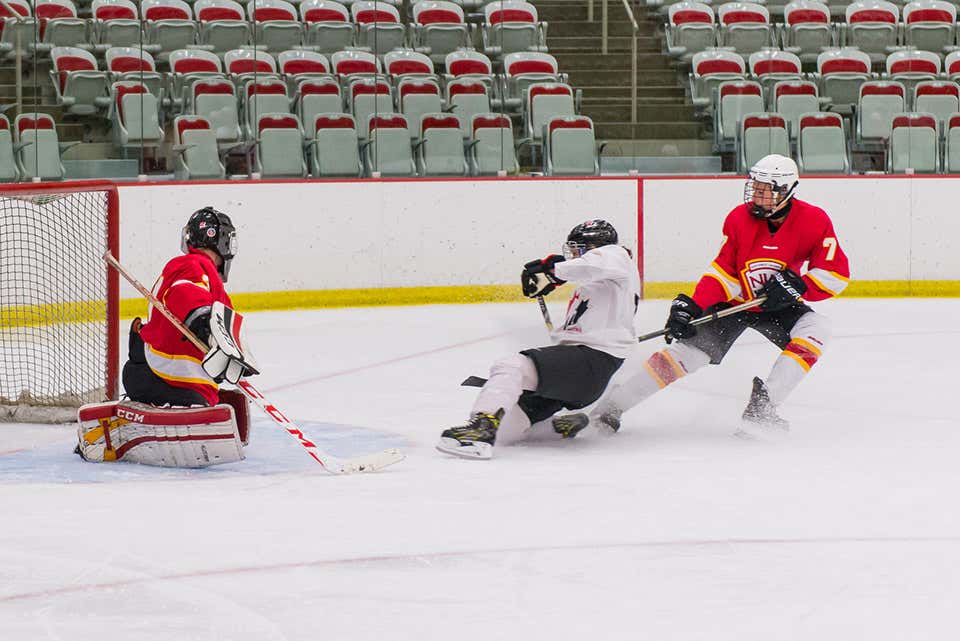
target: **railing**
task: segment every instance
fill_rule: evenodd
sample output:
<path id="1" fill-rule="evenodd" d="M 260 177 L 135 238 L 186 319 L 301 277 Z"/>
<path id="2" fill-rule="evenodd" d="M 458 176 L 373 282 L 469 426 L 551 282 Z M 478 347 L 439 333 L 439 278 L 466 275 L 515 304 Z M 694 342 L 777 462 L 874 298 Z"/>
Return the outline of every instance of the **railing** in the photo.
<path id="1" fill-rule="evenodd" d="M 627 0 L 621 0 L 632 27 L 631 42 L 631 124 L 637 124 L 637 92 L 638 88 L 637 65 L 637 42 L 639 27 L 632 10 Z M 602 22 L 602 52 L 605 56 L 608 52 L 608 0 L 602 0 L 601 8 Z M 588 20 L 593 21 L 593 0 L 588 0 Z"/>

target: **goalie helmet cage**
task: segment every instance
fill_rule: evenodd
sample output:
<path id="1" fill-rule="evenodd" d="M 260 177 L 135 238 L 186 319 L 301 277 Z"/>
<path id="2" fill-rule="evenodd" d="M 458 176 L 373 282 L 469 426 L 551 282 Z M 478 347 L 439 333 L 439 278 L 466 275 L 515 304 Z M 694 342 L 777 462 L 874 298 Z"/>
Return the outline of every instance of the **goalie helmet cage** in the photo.
<path id="1" fill-rule="evenodd" d="M 119 243 L 118 216 L 119 200 L 116 185 L 105 180 L 55 183 L 0 184 L 0 422 L 65 422 L 75 420 L 77 408 L 82 404 L 117 399 L 119 359 L 119 277 L 102 259 L 107 250 L 118 256 Z"/>

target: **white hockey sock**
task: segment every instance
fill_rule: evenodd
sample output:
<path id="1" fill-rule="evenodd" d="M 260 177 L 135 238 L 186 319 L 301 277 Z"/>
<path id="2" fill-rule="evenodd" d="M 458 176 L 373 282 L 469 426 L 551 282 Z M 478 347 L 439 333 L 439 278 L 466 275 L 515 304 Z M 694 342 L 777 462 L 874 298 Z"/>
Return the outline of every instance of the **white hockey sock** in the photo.
<path id="1" fill-rule="evenodd" d="M 699 369 L 710 362 L 709 355 L 696 348 L 682 343 L 678 343 L 650 356 L 638 373 L 612 389 L 591 413 L 593 419 L 607 413 L 619 414 L 628 410 L 666 386 L 682 377 Z"/>
<path id="2" fill-rule="evenodd" d="M 501 408 L 509 412 L 517 402 L 521 393 L 525 390 L 535 390 L 538 383 L 538 375 L 533 361 L 527 356 L 517 353 L 497 360 L 491 367 L 488 380 L 481 390 L 474 404 L 472 413 L 480 412 L 491 415 Z"/>
<path id="3" fill-rule="evenodd" d="M 798 320 L 791 333 L 792 339 L 775 362 L 765 383 L 773 405 L 781 405 L 803 379 L 820 357 L 823 349 L 830 338 L 831 330 L 829 321 L 823 316 L 814 312 L 809 312 Z"/>

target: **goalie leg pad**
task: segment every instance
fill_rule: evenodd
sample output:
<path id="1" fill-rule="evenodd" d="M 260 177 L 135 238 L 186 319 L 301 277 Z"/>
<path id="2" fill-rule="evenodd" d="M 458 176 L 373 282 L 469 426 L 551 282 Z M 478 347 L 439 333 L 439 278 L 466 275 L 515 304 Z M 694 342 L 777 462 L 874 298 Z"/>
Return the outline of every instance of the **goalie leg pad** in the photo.
<path id="1" fill-rule="evenodd" d="M 250 430 L 249 427 L 249 399 L 242 393 L 235 390 L 230 390 L 220 389 L 219 394 L 220 404 L 229 404 L 233 409 L 237 424 L 238 431 L 242 444 L 246 447 L 249 443 Z"/>
<path id="2" fill-rule="evenodd" d="M 85 460 L 94 462 L 123 461 L 166 467 L 196 468 L 242 460 L 244 456 L 233 408 L 229 405 L 197 408 L 160 408 L 135 402 L 125 401 L 82 406 L 78 413 L 78 452 Z"/>

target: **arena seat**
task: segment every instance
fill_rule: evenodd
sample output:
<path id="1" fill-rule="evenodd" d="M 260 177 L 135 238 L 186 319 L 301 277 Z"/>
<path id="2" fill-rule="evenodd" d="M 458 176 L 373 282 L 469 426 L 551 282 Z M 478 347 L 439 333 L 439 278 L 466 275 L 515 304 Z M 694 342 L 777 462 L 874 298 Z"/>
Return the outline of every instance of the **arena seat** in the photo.
<path id="1" fill-rule="evenodd" d="M 510 111 L 521 112 L 523 108 L 523 101 L 527 90 L 531 84 L 542 82 L 563 82 L 564 78 L 560 75 L 556 58 L 550 54 L 539 52 L 517 52 L 504 55 L 503 65 L 504 67 L 502 104 Z"/>
<path id="2" fill-rule="evenodd" d="M 314 125 L 315 135 L 311 153 L 311 173 L 316 177 L 358 177 L 362 170 L 359 154 L 359 140 L 354 118 L 347 114 L 325 114 L 316 116 Z"/>
<path id="3" fill-rule="evenodd" d="M 260 116 L 264 114 L 280 114 L 291 113 L 291 102 L 287 92 L 287 86 L 284 81 L 274 78 L 258 78 L 245 83 L 243 91 L 243 113 L 245 133 L 248 140 L 254 140 L 259 129 Z"/>
<path id="4" fill-rule="evenodd" d="M 268 52 L 275 53 L 295 48 L 303 44 L 303 25 L 299 22 L 296 10 L 292 4 L 283 0 L 251 0 L 247 5 L 247 12 L 248 18 L 254 25 L 254 36 L 258 45 L 265 45 Z"/>
<path id="5" fill-rule="evenodd" d="M 223 78 L 196 79 L 191 86 L 191 94 L 190 106 L 188 110 L 192 114 L 204 117 L 210 124 L 216 136 L 218 143 L 223 144 L 236 142 L 242 138 L 237 102 L 236 89 L 232 82 Z"/>
<path id="6" fill-rule="evenodd" d="M 91 43 L 91 35 L 88 21 L 78 17 L 77 9 L 72 0 L 37 0 L 35 8 L 36 17 L 39 21 L 39 34 L 40 41 L 36 46 L 37 51 L 48 55 L 54 46 L 74 46 L 87 49 Z"/>
<path id="7" fill-rule="evenodd" d="M 946 121 L 946 130 L 944 134 L 945 142 L 943 167 L 946 173 L 953 174 L 960 174 L 960 113 L 953 113 Z"/>
<path id="8" fill-rule="evenodd" d="M 545 126 L 544 145 L 544 174 L 549 175 L 568 175 L 583 176 L 599 174 L 599 169 L 594 128 L 592 120 L 585 116 L 556 116 L 549 119 Z"/>
<path id="9" fill-rule="evenodd" d="M 941 60 L 939 55 L 929 51 L 915 50 L 902 50 L 890 54 L 886 60 L 886 74 L 883 79 L 893 80 L 902 83 L 908 94 L 912 96 L 914 87 L 920 82 L 935 80 L 939 77 L 941 69 Z"/>
<path id="10" fill-rule="evenodd" d="M 868 54 L 873 62 L 883 62 L 899 41 L 899 11 L 895 4 L 882 0 L 857 0 L 846 7 L 846 19 L 845 42 L 847 46 L 855 47 Z"/>
<path id="11" fill-rule="evenodd" d="M 791 140 L 795 140 L 799 129 L 799 119 L 804 114 L 819 111 L 820 103 L 816 84 L 811 81 L 803 80 L 779 81 L 774 87 L 772 94 L 772 111 L 780 114 L 787 121 Z"/>
<path id="12" fill-rule="evenodd" d="M 547 24 L 540 22 L 535 6 L 523 0 L 501 0 L 484 5 L 484 23 L 481 30 L 481 35 L 483 50 L 486 55 L 498 58 L 514 52 L 547 51 L 545 44 Z"/>
<path id="13" fill-rule="evenodd" d="M 58 105 L 62 106 L 65 112 L 78 115 L 91 115 L 104 112 L 109 108 L 110 102 L 107 73 L 98 69 L 97 61 L 90 52 L 76 47 L 53 47 L 51 51 L 52 68 L 50 72 Z"/>
<path id="14" fill-rule="evenodd" d="M 868 54 L 854 48 L 840 48 L 822 52 L 817 58 L 817 79 L 820 95 L 830 98 L 834 108 L 845 112 L 850 113 L 859 100 L 859 90 L 861 85 L 872 78 L 871 70 L 871 60 Z"/>
<path id="15" fill-rule="evenodd" d="M 471 140 L 469 144 L 469 157 L 472 175 L 496 175 L 502 171 L 512 175 L 519 170 L 514 145 L 512 123 L 507 115 L 492 113 L 474 115 L 471 124 Z"/>
<path id="16" fill-rule="evenodd" d="M 382 55 L 395 49 L 406 47 L 406 31 L 400 21 L 400 17 L 397 7 L 373 0 L 356 0 L 351 7 L 352 17 L 357 26 L 357 46 L 365 48 L 376 55 Z"/>
<path id="17" fill-rule="evenodd" d="M 937 119 L 942 131 L 945 131 L 944 124 L 954 113 L 960 111 L 960 87 L 955 82 L 941 81 L 927 81 L 919 83 L 915 86 L 912 107 L 914 111 L 934 114 Z"/>
<path id="18" fill-rule="evenodd" d="M 36 177 L 42 180 L 62 180 L 66 174 L 61 159 L 62 151 L 54 121 L 50 114 L 31 112 L 18 115 L 14 122 L 14 145 L 17 168 L 22 180 L 28 180 Z"/>
<path id="19" fill-rule="evenodd" d="M 208 121 L 201 116 L 191 115 L 181 115 L 173 120 L 174 142 L 172 149 L 176 154 L 174 175 L 177 180 L 206 179 L 225 179 L 225 168 L 220 160 L 216 135 Z"/>
<path id="20" fill-rule="evenodd" d="M 745 174 L 760 159 L 772 153 L 790 157 L 790 145 L 787 126 L 787 122 L 782 115 L 775 113 L 758 113 L 745 116 L 740 120 L 737 131 L 738 171 Z"/>
<path id="21" fill-rule="evenodd" d="M 92 7 L 92 28 L 96 35 L 97 49 L 103 51 L 114 46 L 139 46 L 141 39 L 141 28 L 137 6 L 129 0 L 93 0 Z M 157 51 L 157 46 L 147 49 L 153 53 Z"/>
<path id="22" fill-rule="evenodd" d="M 9 120 L 5 115 L 0 114 L 0 182 L 14 182 L 18 181 L 20 177 L 14 154 L 13 137 Z"/>
<path id="23" fill-rule="evenodd" d="M 258 125 L 257 129 L 258 133 L 254 154 L 254 170 L 264 178 L 304 178 L 307 172 L 302 141 L 302 133 L 299 121 L 293 114 L 285 113 L 260 115 L 257 121 Z"/>
<path id="24" fill-rule="evenodd" d="M 491 101 L 488 85 L 482 81 L 468 76 L 450 80 L 445 86 L 446 102 L 448 107 L 461 123 L 461 131 L 463 138 L 470 138 L 470 124 L 474 115 L 488 113 L 491 109 Z"/>
<path id="25" fill-rule="evenodd" d="M 712 111 L 715 91 L 723 82 L 745 80 L 746 67 L 743 59 L 740 55 L 733 52 L 719 49 L 709 49 L 693 55 L 692 64 L 692 70 L 689 76 L 691 99 L 695 107 L 702 111 Z"/>
<path id="26" fill-rule="evenodd" d="M 434 113 L 421 115 L 419 129 L 419 141 L 416 148 L 418 173 L 425 176 L 462 176 L 468 174 L 459 120 L 450 114 Z"/>
<path id="27" fill-rule="evenodd" d="M 377 171 L 382 176 L 414 176 L 415 170 L 410 141 L 410 135 L 407 129 L 407 122 L 403 115 L 395 113 L 369 115 L 368 122 L 369 140 L 361 144 L 366 175 L 371 176 Z"/>
<path id="28" fill-rule="evenodd" d="M 939 0 L 920 0 L 907 3 L 903 9 L 903 39 L 904 45 L 940 54 L 948 53 L 955 48 L 957 13 L 956 4 Z"/>
<path id="29" fill-rule="evenodd" d="M 211 46 L 214 52 L 222 53 L 247 46 L 250 40 L 250 25 L 244 18 L 244 11 L 242 6 L 233 0 L 196 0 L 194 7 L 196 18 L 198 22 L 198 44 Z"/>
<path id="30" fill-rule="evenodd" d="M 359 78 L 350 83 L 348 94 L 348 110 L 354 117 L 357 123 L 361 123 L 358 133 L 362 139 L 366 139 L 368 135 L 367 125 L 371 116 L 378 114 L 386 114 L 393 113 L 393 95 L 390 85 L 385 80 L 370 78 Z"/>
<path id="31" fill-rule="evenodd" d="M 130 47 L 112 47 L 106 51 L 105 56 L 106 65 L 112 81 L 135 81 L 144 83 L 151 94 L 157 97 L 159 103 L 163 105 L 166 81 L 163 75 L 158 72 L 153 58 L 148 52 Z"/>
<path id="32" fill-rule="evenodd" d="M 666 48 L 669 55 L 685 62 L 690 62 L 694 54 L 716 46 L 717 42 L 716 22 L 712 8 L 706 3 L 694 1 L 683 1 L 670 5 L 668 11 L 668 22 L 665 26 Z"/>
<path id="33" fill-rule="evenodd" d="M 121 148 L 148 146 L 157 146 L 163 141 L 164 133 L 159 124 L 160 108 L 158 97 L 151 94 L 146 85 L 136 81 L 117 81 L 112 84 L 110 118 L 112 126 L 112 137 L 114 145 Z"/>
<path id="34" fill-rule="evenodd" d="M 306 140 L 313 140 L 316 136 L 315 124 L 318 116 L 343 113 L 343 98 L 340 92 L 340 84 L 334 78 L 307 78 L 300 81 L 293 99 L 294 110 L 303 125 L 303 135 Z"/>
<path id="35" fill-rule="evenodd" d="M 406 119 L 408 123 L 419 123 L 423 115 L 441 113 L 443 104 L 439 86 L 433 78 L 411 77 L 405 77 L 400 80 L 397 89 L 397 100 L 399 111 Z M 408 128 L 412 137 L 417 137 L 420 130 L 419 126 L 413 130 Z"/>
<path id="36" fill-rule="evenodd" d="M 304 0 L 299 6 L 302 21 L 305 27 L 304 44 L 319 53 L 330 54 L 346 49 L 354 45 L 355 33 L 355 27 L 351 20 L 349 11 L 344 4 L 331 0 Z"/>
<path id="37" fill-rule="evenodd" d="M 144 18 L 144 39 L 147 44 L 159 47 L 158 54 L 165 55 L 176 50 L 183 49 L 196 43 L 197 31 L 197 24 L 193 19 L 191 6 L 182 0 L 142 0 L 141 5 Z"/>
<path id="38" fill-rule="evenodd" d="M 797 54 L 770 48 L 750 54 L 749 59 L 750 79 L 755 80 L 760 83 L 764 90 L 765 95 L 771 96 L 773 87 L 776 83 L 785 80 L 802 80 L 801 62 Z"/>
<path id="39" fill-rule="evenodd" d="M 466 23 L 463 9 L 458 3 L 442 0 L 422 0 L 413 4 L 413 21 L 410 26 L 411 45 L 418 51 L 429 55 L 432 61 L 438 64 L 443 63 L 448 54 L 461 48 L 471 46 L 472 42 L 470 29 Z"/>
<path id="40" fill-rule="evenodd" d="M 889 138 L 893 116 L 905 111 L 906 105 L 905 99 L 906 93 L 902 83 L 890 81 L 869 81 L 860 86 L 860 96 L 857 111 L 855 144 L 860 148 L 865 144 L 882 142 Z"/>
<path id="41" fill-rule="evenodd" d="M 714 146 L 721 152 L 734 151 L 735 144 L 739 122 L 747 115 L 765 112 L 761 86 L 755 81 L 729 81 L 720 84 L 718 88 L 718 96 L 715 108 L 714 125 Z"/>
<path id="42" fill-rule="evenodd" d="M 383 63 L 387 74 L 393 78 L 397 83 L 401 77 L 427 77 L 435 79 L 433 62 L 427 55 L 410 49 L 397 49 L 383 54 Z"/>
<path id="43" fill-rule="evenodd" d="M 786 5 L 782 35 L 783 50 L 796 54 L 804 64 L 816 62 L 821 50 L 838 45 L 838 33 L 831 21 L 831 13 L 828 6 L 815 0 L 796 0 Z"/>
<path id="44" fill-rule="evenodd" d="M 768 10 L 763 5 L 749 2 L 727 2 L 720 5 L 717 10 L 720 25 L 718 33 L 718 41 L 721 47 L 732 47 L 735 52 L 745 56 L 774 44 L 773 36 L 774 32 L 770 19 Z"/>
<path id="45" fill-rule="evenodd" d="M 544 127 L 553 119 L 557 117 L 571 117 L 575 115 L 575 110 L 573 90 L 570 86 L 564 83 L 534 83 L 529 86 L 526 92 L 526 99 L 523 112 L 524 136 L 536 142 L 542 141 L 544 133 Z"/>
<path id="46" fill-rule="evenodd" d="M 937 173 L 940 167 L 939 148 L 939 131 L 937 119 L 933 114 L 914 112 L 909 112 L 893 116 L 887 156 L 887 171 L 891 173 L 902 173 L 908 170 L 918 173 Z"/>
<path id="47" fill-rule="evenodd" d="M 797 161 L 801 173 L 850 173 L 850 165 L 848 151 L 848 141 L 843 119 L 838 113 L 822 112 L 803 114 L 800 118 L 799 131 L 797 137 Z"/>

